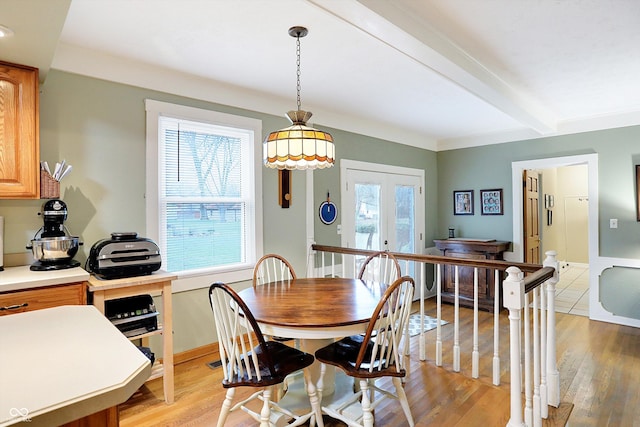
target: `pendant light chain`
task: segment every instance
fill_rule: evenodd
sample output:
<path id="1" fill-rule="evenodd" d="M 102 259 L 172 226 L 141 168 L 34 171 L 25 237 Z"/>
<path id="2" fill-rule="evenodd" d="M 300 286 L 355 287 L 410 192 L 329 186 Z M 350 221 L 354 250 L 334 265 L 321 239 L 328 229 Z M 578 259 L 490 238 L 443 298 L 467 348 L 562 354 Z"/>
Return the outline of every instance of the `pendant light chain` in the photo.
<path id="1" fill-rule="evenodd" d="M 307 122 L 312 116 L 311 112 L 302 110 L 301 105 L 301 38 L 308 34 L 308 29 L 302 26 L 295 26 L 288 29 L 288 34 L 296 39 L 296 69 L 297 111 L 290 110 L 285 114 L 291 123 L 291 126 L 271 132 L 263 142 L 263 160 L 266 167 L 282 170 L 298 170 L 331 168 L 335 162 L 335 145 L 331 134 L 308 126 Z"/>
<path id="2" fill-rule="evenodd" d="M 300 36 L 299 34 L 296 38 L 296 51 L 297 59 L 296 63 L 297 67 L 297 109 L 301 111 L 301 99 L 300 95 L 301 89 L 300 77 L 301 75 L 300 66 L 301 60 L 300 62 L 301 51 Z"/>

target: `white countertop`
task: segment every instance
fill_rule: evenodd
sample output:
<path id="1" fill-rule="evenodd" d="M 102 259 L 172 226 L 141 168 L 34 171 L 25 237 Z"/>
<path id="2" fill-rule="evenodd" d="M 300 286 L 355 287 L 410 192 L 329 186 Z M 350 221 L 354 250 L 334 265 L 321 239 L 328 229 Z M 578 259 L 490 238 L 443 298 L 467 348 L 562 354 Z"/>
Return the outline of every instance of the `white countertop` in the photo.
<path id="1" fill-rule="evenodd" d="M 0 369 L 1 373 L 0 390 L 0 426 L 7 426 L 29 421 L 29 427 L 60 425 L 124 402 L 144 383 L 151 373 L 151 363 L 134 345 L 93 306 L 62 306 L 0 317 Z"/>
<path id="2" fill-rule="evenodd" d="M 4 271 L 0 271 L 0 293 L 4 292 L 62 284 L 87 281 L 91 275 L 80 267 L 59 270 L 45 271 L 31 271 L 30 266 L 9 267 L 5 267 Z"/>

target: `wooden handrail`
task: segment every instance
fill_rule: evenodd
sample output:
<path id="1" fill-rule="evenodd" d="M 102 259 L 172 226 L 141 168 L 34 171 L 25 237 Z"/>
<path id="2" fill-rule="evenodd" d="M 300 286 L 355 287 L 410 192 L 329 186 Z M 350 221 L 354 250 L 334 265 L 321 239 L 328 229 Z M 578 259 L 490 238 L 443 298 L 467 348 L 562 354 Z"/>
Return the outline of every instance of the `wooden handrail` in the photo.
<path id="1" fill-rule="evenodd" d="M 483 268 L 505 271 L 511 266 L 515 266 L 525 273 L 529 273 L 525 279 L 526 288 L 528 292 L 537 286 L 553 276 L 554 269 L 550 267 L 544 267 L 539 264 L 523 263 L 499 260 L 479 260 L 431 255 L 408 253 L 390 252 L 399 260 L 406 260 L 426 263 L 454 265 Z M 374 250 L 370 250 L 350 248 L 314 244 L 310 247 L 315 251 L 324 252 L 328 252 L 351 255 L 359 255 L 366 256 L 378 252 Z"/>
<path id="2" fill-rule="evenodd" d="M 530 291 L 553 277 L 555 270 L 553 267 L 542 267 L 542 265 L 540 269 L 526 276 L 524 280 L 525 286 L 525 293 L 529 293 Z"/>

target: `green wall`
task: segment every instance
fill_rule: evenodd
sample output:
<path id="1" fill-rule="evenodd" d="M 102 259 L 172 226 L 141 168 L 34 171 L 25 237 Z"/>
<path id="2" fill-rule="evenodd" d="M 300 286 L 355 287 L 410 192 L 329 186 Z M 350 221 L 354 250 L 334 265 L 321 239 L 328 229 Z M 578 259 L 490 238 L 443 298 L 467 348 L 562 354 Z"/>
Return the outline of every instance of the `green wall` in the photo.
<path id="1" fill-rule="evenodd" d="M 511 241 L 513 228 L 512 206 L 511 163 L 517 161 L 598 153 L 599 220 L 600 256 L 640 259 L 640 223 L 636 221 L 635 164 L 640 163 L 640 126 L 614 129 L 471 148 L 438 152 L 437 156 L 438 170 L 438 199 L 440 203 L 438 210 L 438 230 L 444 235 L 448 226 L 453 225 L 462 237 L 492 238 Z M 504 216 L 483 216 L 479 214 L 478 190 L 487 188 L 504 188 Z M 475 189 L 475 216 L 454 216 L 452 210 L 452 191 Z M 609 218 L 617 218 L 619 222 L 618 229 L 609 229 Z"/>
<path id="2" fill-rule="evenodd" d="M 338 208 L 339 216 L 343 213 L 340 204 L 340 191 L 339 160 L 344 159 L 387 165 L 419 169 L 423 169 L 425 173 L 425 235 L 422 247 L 429 247 L 433 245 L 433 240 L 436 236 L 437 200 L 437 172 L 436 153 L 431 151 L 408 146 L 395 144 L 390 146 L 388 141 L 356 135 L 338 130 L 322 128 L 329 131 L 337 142 L 337 164 L 331 170 L 321 170 L 314 172 L 314 222 L 316 242 L 321 244 L 341 246 L 340 236 L 337 232 L 337 225 L 341 223 L 339 219 L 331 225 L 326 225 L 321 222 L 317 213 L 318 206 L 326 200 L 327 191 Z"/>
<path id="3" fill-rule="evenodd" d="M 599 154 L 600 240 L 600 256 L 640 258 L 640 223 L 636 222 L 635 203 L 634 164 L 640 163 L 640 126 L 441 152 L 436 153 L 317 125 L 332 133 L 336 141 L 337 160 L 346 159 L 424 169 L 426 178 L 425 199 L 426 233 L 424 247 L 430 247 L 434 238 L 446 237 L 448 226 L 454 226 L 460 236 L 512 240 L 511 161 L 594 153 Z M 256 118 L 263 121 L 263 134 L 288 125 L 286 118 L 278 117 L 52 70 L 41 88 L 41 158 L 51 164 L 63 159 L 74 166 L 73 172 L 62 182 L 61 196 L 69 206 L 68 228 L 86 243 L 77 258 L 83 262 L 91 245 L 114 231 L 135 231 L 145 234 L 145 122 L 144 99 L 149 98 Z M 293 171 L 293 203 L 290 209 L 281 209 L 277 203 L 277 174 L 275 170 L 262 169 L 264 213 L 264 251 L 281 253 L 292 261 L 296 271 L 304 272 L 306 267 L 306 172 Z M 180 352 L 212 342 L 214 338 L 212 318 L 205 289 L 174 293 L 174 351 Z M 25 246 L 43 223 L 38 214 L 42 201 L 1 200 L 0 215 L 5 217 L 5 253 L 26 252 Z M 340 204 L 339 163 L 333 169 L 314 171 L 314 198 L 315 238 L 318 243 L 339 245 L 336 224 L 327 227 L 317 219 L 317 208 L 330 190 L 332 200 Z M 483 216 L 479 214 L 478 189 L 503 188 L 505 216 Z M 454 216 L 452 212 L 452 191 L 475 189 L 475 216 Z M 619 218 L 619 228 L 614 230 L 608 228 L 609 218 Z M 155 340 L 152 345 L 158 355 L 162 351 Z"/>
<path id="4" fill-rule="evenodd" d="M 145 236 L 145 157 L 146 143 L 144 99 L 148 98 L 255 118 L 262 120 L 263 138 L 268 132 L 290 125 L 284 114 L 278 117 L 63 72 L 51 70 L 41 88 L 40 109 L 41 160 L 54 164 L 63 159 L 73 166 L 73 171 L 61 182 L 61 198 L 68 204 L 69 216 L 66 224 L 74 235 L 79 235 L 84 244 L 76 258 L 83 263 L 92 244 L 116 231 L 135 231 Z M 296 271 L 306 272 L 306 172 L 293 171 L 293 202 L 290 209 L 281 209 L 278 204 L 278 171 L 262 168 L 263 191 L 264 251 L 280 253 L 291 261 Z M 434 180 L 428 193 L 432 204 L 437 194 L 435 182 L 435 153 L 329 128 L 336 140 L 339 158 L 380 162 L 394 164 L 430 168 L 428 175 Z M 210 343 L 215 339 L 206 288 L 174 294 L 174 352 L 180 352 Z M 25 246 L 42 225 L 42 219 L 37 215 L 42 204 L 40 200 L 0 200 L 0 215 L 5 217 L 5 253 L 26 252 Z M 339 201 L 339 166 L 328 170 L 313 171 L 317 188 L 323 189 L 316 199 L 315 207 L 326 195 L 326 189 L 330 187 L 334 200 Z M 329 239 L 338 234 L 318 226 L 317 242 L 337 244 Z M 154 353 L 161 355 L 159 340 L 151 340 Z M 236 286 L 243 287 L 250 285 L 245 282 Z M 434 212 L 430 222 L 436 221 Z M 155 301 L 161 310 L 161 301 Z"/>

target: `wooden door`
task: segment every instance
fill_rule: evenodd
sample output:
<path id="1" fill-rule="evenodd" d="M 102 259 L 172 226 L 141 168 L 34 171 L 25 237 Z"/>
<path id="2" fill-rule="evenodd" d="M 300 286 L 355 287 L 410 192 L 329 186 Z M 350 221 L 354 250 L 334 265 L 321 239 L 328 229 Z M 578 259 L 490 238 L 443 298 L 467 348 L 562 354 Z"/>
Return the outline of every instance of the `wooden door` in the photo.
<path id="1" fill-rule="evenodd" d="M 524 229 L 524 251 L 525 257 L 524 262 L 529 263 L 540 264 L 540 234 L 539 211 L 539 175 L 536 171 L 530 170 L 525 170 L 523 180 L 524 194 L 524 207 L 523 211 L 524 215 L 523 221 Z"/>

